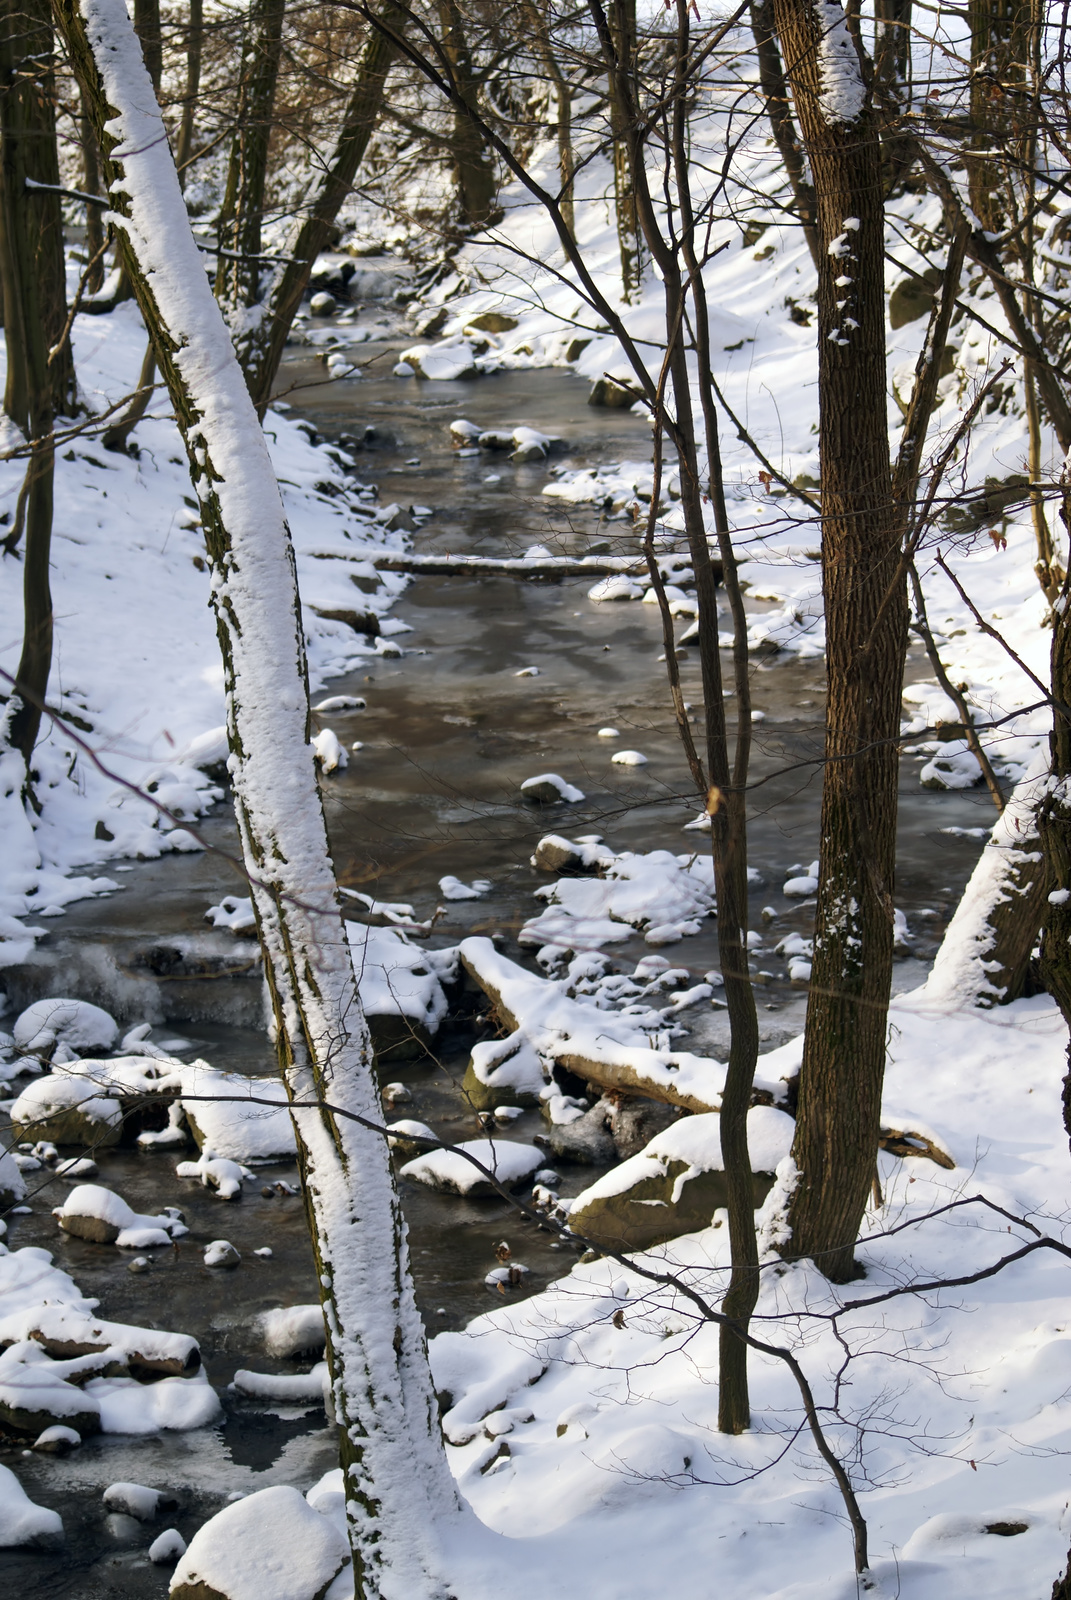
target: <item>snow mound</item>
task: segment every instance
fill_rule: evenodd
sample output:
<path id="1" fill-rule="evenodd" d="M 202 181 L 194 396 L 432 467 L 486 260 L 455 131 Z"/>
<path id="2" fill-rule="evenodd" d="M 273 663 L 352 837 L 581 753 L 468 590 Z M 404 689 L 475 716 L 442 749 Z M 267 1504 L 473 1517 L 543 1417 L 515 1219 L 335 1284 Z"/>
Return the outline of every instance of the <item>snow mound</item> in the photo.
<path id="1" fill-rule="evenodd" d="M 208 1591 L 225 1596 L 227 1600 L 317 1600 L 350 1558 L 347 1543 L 331 1520 L 314 1509 L 295 1488 L 275 1486 L 252 1494 L 228 1506 L 200 1528 L 176 1568 L 169 1587 L 172 1600 L 192 1600 Z"/>
<path id="2" fill-rule="evenodd" d="M 63 1539 L 64 1533 L 62 1520 L 58 1513 L 37 1505 L 29 1499 L 15 1475 L 9 1468 L 0 1465 L 0 1548 L 23 1546 L 53 1546 Z"/>

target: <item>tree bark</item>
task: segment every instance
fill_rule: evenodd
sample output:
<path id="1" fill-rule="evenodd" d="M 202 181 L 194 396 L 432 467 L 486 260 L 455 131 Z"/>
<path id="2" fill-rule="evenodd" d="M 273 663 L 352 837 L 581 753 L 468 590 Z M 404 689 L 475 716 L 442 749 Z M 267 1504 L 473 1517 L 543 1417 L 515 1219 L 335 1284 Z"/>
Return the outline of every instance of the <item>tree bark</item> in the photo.
<path id="1" fill-rule="evenodd" d="M 105 267 L 101 251 L 106 238 L 102 206 L 89 204 L 85 209 L 85 244 L 87 256 L 91 262 L 96 258 L 87 275 L 86 290 L 89 295 L 98 294 L 105 280 Z M 79 120 L 79 133 L 83 159 L 83 190 L 90 195 L 101 195 L 100 157 L 90 116 L 83 110 Z"/>
<path id="2" fill-rule="evenodd" d="M 907 632 L 906 577 L 900 558 L 901 526 L 891 492 L 886 392 L 882 175 L 879 129 L 860 65 L 842 53 L 839 78 L 829 73 L 828 51 L 850 40 L 842 21 L 831 41 L 830 7 L 807 0 L 775 0 L 775 14 L 817 198 L 821 259 L 818 292 L 819 386 L 823 568 L 828 676 L 826 759 L 821 818 L 820 878 L 794 1156 L 799 1177 L 790 1208 L 792 1236 L 786 1255 L 811 1258 L 835 1282 L 855 1275 L 854 1244 L 872 1186 L 877 1152 L 893 947 L 893 904 L 900 698 Z"/>
<path id="3" fill-rule="evenodd" d="M 348 196 L 382 110 L 388 77 L 396 53 L 389 33 L 373 27 L 362 50 L 339 138 L 321 174 L 315 181 L 284 252 L 286 261 L 275 271 L 261 306 L 235 335 L 235 342 L 252 399 L 262 417 L 267 405 L 292 323 L 307 287 L 313 263 L 326 244 L 339 209 Z M 388 2 L 380 13 L 385 29 L 398 26 L 398 10 Z"/>
<path id="4" fill-rule="evenodd" d="M 203 56 L 204 34 L 203 0 L 189 0 L 186 34 L 186 53 L 187 69 L 182 112 L 176 150 L 176 161 L 180 182 L 184 187 L 188 166 L 192 157 L 197 108 Z"/>
<path id="5" fill-rule="evenodd" d="M 638 109 L 631 100 L 624 101 L 617 90 L 622 74 L 635 75 L 638 42 L 636 0 L 611 0 L 608 12 L 613 49 L 618 63 L 618 72 L 610 74 L 609 97 L 615 200 L 615 212 L 621 264 L 622 296 L 627 304 L 638 301 L 643 277 L 645 231 L 639 219 L 635 162 L 639 142 L 638 129 L 630 126 Z"/>
<path id="6" fill-rule="evenodd" d="M 120 217 L 119 240 L 185 442 L 211 564 L 213 601 L 225 673 L 235 804 L 276 1025 L 280 1069 L 290 1101 L 328 1336 L 328 1363 L 340 1436 L 356 1595 L 361 1600 L 404 1594 L 418 1600 L 442 1600 L 438 1531 L 458 1510 L 444 1458 L 421 1325 L 409 1276 L 405 1235 L 384 1139 L 359 1123 L 327 1112 L 324 1100 L 377 1124 L 380 1116 L 370 1047 L 341 916 L 311 752 L 303 638 L 292 547 L 267 447 L 218 305 L 211 294 L 192 235 L 156 101 L 122 0 L 56 0 L 57 14 L 101 139 L 106 178 Z"/>
<path id="7" fill-rule="evenodd" d="M 788 176 L 801 226 L 815 270 L 820 268 L 820 254 L 816 222 L 816 206 L 813 187 L 808 176 L 806 162 L 791 113 L 788 90 L 774 26 L 774 0 L 762 0 L 751 7 L 751 26 L 755 42 L 760 84 L 773 137 Z"/>
<path id="8" fill-rule="evenodd" d="M 36 0 L 18 0 L 0 11 L 0 284 L 3 290 L 7 375 L 4 405 L 7 415 L 34 446 L 26 473 L 23 590 L 23 639 L 16 680 L 6 714 L 6 741 L 21 752 L 29 771 L 38 735 L 52 658 L 53 616 L 49 574 L 53 507 L 54 450 L 51 439 L 55 400 L 68 398 L 71 363 L 55 362 L 64 371 L 59 380 L 49 366 L 50 335 L 59 341 L 65 318 L 65 293 L 60 308 L 64 317 L 56 326 L 56 272 L 63 279 L 62 226 L 58 196 L 27 190 L 27 178 L 58 183 L 54 111 L 51 96 L 52 29 L 47 9 Z"/>
<path id="9" fill-rule="evenodd" d="M 1071 709 L 1071 606 L 1071 579 L 1065 578 L 1053 615 L 1051 654 L 1051 689 L 1055 704 L 1050 742 L 1050 772 L 1036 812 L 1049 894 L 1045 900 L 1041 950 L 1041 977 L 1046 990 L 1055 999 L 1071 1031 Z M 1063 1084 L 1063 1115 L 1065 1128 L 1071 1142 L 1071 1038 L 1068 1045 L 1069 1069 Z M 1069 510 L 1065 491 L 1065 513 Z"/>
<path id="10" fill-rule="evenodd" d="M 476 121 L 460 107 L 455 109 L 452 145 L 457 198 L 461 220 L 466 229 L 475 229 L 487 224 L 495 217 L 497 187 L 493 157 L 481 138 Z M 454 85 L 462 102 L 475 109 L 478 103 L 479 85 L 465 31 L 462 11 L 456 0 L 438 0 L 441 48 L 449 66 Z"/>
<path id="11" fill-rule="evenodd" d="M 233 254 L 218 257 L 215 290 L 218 300 L 233 314 L 258 303 L 261 270 L 262 228 L 272 123 L 282 44 L 282 31 L 286 0 L 251 0 L 243 44 L 234 132 L 232 139 L 226 189 L 218 221 L 219 245 Z"/>

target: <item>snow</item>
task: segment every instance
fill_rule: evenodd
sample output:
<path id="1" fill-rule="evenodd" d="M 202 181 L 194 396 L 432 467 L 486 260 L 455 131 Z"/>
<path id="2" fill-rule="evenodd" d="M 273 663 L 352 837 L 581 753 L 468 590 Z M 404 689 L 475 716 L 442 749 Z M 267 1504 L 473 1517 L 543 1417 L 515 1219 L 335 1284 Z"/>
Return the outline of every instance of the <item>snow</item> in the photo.
<path id="1" fill-rule="evenodd" d="M 227 1596 L 227 1600 L 316 1600 L 350 1558 L 346 1540 L 333 1521 L 315 1510 L 296 1489 L 281 1485 L 260 1490 L 225 1508 L 200 1527 L 172 1575 L 171 1588 L 200 1583 Z"/>
<path id="2" fill-rule="evenodd" d="M 322 1402 L 328 1381 L 328 1370 L 326 1362 L 319 1362 L 309 1373 L 263 1374 L 243 1369 L 236 1370 L 233 1381 L 234 1391 L 248 1398 L 281 1402 L 300 1402 L 307 1401 Z"/>
<path id="3" fill-rule="evenodd" d="M 110 1049 L 118 1035 L 118 1025 L 108 1012 L 85 1001 L 53 998 L 36 1001 L 17 1016 L 13 1030 L 14 1042 L 21 1051 L 51 1055 L 55 1046 L 63 1045 L 75 1055 L 98 1049 Z"/>
<path id="4" fill-rule="evenodd" d="M 348 920 L 345 925 L 361 1000 L 366 1016 L 402 1016 L 425 1026 L 430 1034 L 435 1034 L 446 1013 L 447 1003 L 439 977 L 439 962 L 450 957 L 414 946 L 400 928 L 370 926 Z"/>
<path id="5" fill-rule="evenodd" d="M 195 1123 L 204 1143 L 220 1158 L 240 1162 L 258 1162 L 292 1155 L 296 1146 L 283 1084 L 276 1077 L 249 1077 L 220 1071 L 199 1060 L 183 1067 L 181 1079 L 182 1105 L 188 1119 Z"/>
<path id="6" fill-rule="evenodd" d="M 598 846 L 593 854 L 603 874 L 595 878 L 560 878 L 556 883 L 536 890 L 536 896 L 549 902 L 547 909 L 525 923 L 517 937 L 522 944 L 554 944 L 573 949 L 587 949 L 629 938 L 631 930 L 673 924 L 678 926 L 677 936 L 698 933 L 703 921 L 714 909 L 713 867 L 710 857 L 664 851 L 614 853 Z"/>
<path id="7" fill-rule="evenodd" d="M 720 1137 L 720 1114 L 710 1113 L 683 1118 L 655 1136 L 641 1152 L 625 1161 L 584 1190 L 572 1203 L 577 1209 L 591 1201 L 622 1194 L 644 1179 L 664 1176 L 670 1163 L 680 1161 L 687 1163 L 687 1170 L 675 1180 L 673 1199 L 687 1181 L 702 1171 L 724 1171 Z M 787 1114 L 769 1106 L 755 1106 L 748 1112 L 747 1125 L 749 1153 L 753 1172 L 773 1173 L 781 1160 L 790 1153 L 795 1123 Z"/>
<path id="8" fill-rule="evenodd" d="M 858 119 L 866 100 L 866 91 L 855 46 L 848 31 L 843 10 L 837 0 L 816 0 L 814 10 L 821 32 L 818 50 L 822 82 L 819 105 L 825 120 L 833 126 L 850 125 Z M 855 219 L 848 218 L 843 225 L 847 228 Z"/>
<path id="9" fill-rule="evenodd" d="M 246 932 L 255 928 L 255 918 L 251 897 L 223 896 L 219 904 L 209 907 L 205 914 L 205 920 L 210 921 L 214 927 L 222 927 L 236 933 Z"/>
<path id="10" fill-rule="evenodd" d="M 579 803 L 585 799 L 585 795 L 579 788 L 570 784 L 557 773 L 541 773 L 522 781 L 521 794 L 530 795 L 540 787 L 546 785 L 555 790 L 562 801 L 569 803 Z"/>
<path id="11" fill-rule="evenodd" d="M 323 1348 L 325 1341 L 323 1309 L 319 1304 L 272 1308 L 260 1315 L 257 1326 L 262 1336 L 265 1352 L 273 1357 L 286 1357 Z"/>
<path id="12" fill-rule="evenodd" d="M 186 1542 L 177 1529 L 167 1529 L 157 1536 L 148 1549 L 148 1555 L 151 1562 L 156 1565 L 170 1564 L 180 1558 L 186 1551 Z"/>
<path id="13" fill-rule="evenodd" d="M 58 1513 L 35 1504 L 28 1497 L 14 1473 L 6 1466 L 0 1465 L 0 1548 L 54 1544 L 63 1538 L 63 1523 Z"/>
<path id="14" fill-rule="evenodd" d="M 48 1120 L 55 1115 L 75 1110 L 103 1129 L 119 1130 L 123 1116 L 121 1106 L 113 1099 L 100 1098 L 95 1083 L 64 1073 L 53 1073 L 32 1082 L 22 1091 L 11 1106 L 12 1122 L 24 1132 L 36 1129 L 38 1138 L 47 1131 Z"/>
<path id="15" fill-rule="evenodd" d="M 647 764 L 647 757 L 640 752 L 633 750 L 616 751 L 611 759 L 614 764 L 628 766 L 639 767 Z"/>
<path id="16" fill-rule="evenodd" d="M 439 891 L 447 901 L 456 901 L 477 899 L 489 891 L 491 885 L 488 880 L 476 879 L 471 885 L 466 885 L 453 875 L 447 875 L 439 880 Z"/>
<path id="17" fill-rule="evenodd" d="M 401 1175 L 424 1185 L 463 1195 L 488 1186 L 488 1178 L 467 1156 L 474 1156 L 507 1190 L 516 1187 L 529 1178 L 543 1162 L 543 1153 L 534 1147 L 502 1140 L 480 1139 L 462 1142 L 453 1150 L 431 1151 L 403 1165 Z"/>
<path id="18" fill-rule="evenodd" d="M 111 1484 L 103 1492 L 103 1502 L 109 1510 L 123 1512 L 141 1521 L 151 1521 L 157 1516 L 161 1500 L 167 1498 L 163 1492 L 140 1484 L 122 1481 Z"/>

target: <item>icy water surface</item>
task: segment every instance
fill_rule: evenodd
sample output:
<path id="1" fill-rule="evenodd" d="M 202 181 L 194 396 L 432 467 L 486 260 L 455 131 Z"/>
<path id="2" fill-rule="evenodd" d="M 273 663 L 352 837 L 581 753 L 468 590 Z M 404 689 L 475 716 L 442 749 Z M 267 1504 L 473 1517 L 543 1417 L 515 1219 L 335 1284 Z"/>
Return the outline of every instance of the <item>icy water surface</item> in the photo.
<path id="1" fill-rule="evenodd" d="M 401 659 L 376 658 L 326 692 L 363 694 L 367 710 L 323 717 L 345 743 L 364 745 L 324 787 L 333 851 L 342 884 L 433 914 L 443 874 L 491 880 L 485 899 L 448 903 L 432 938 L 440 946 L 474 932 L 502 933 L 509 956 L 526 959 L 514 940 L 521 923 L 539 909 L 530 853 L 543 832 L 600 833 L 614 849 L 706 849 L 704 836 L 680 831 L 697 810 L 668 706 L 657 608 L 641 604 L 595 605 L 586 598 L 592 579 L 546 583 L 468 577 L 415 579 L 393 612 L 410 626 Z M 68 1543 L 61 1553 L 0 1551 L 2 1592 L 82 1600 L 165 1595 L 168 1571 L 150 1566 L 144 1551 L 162 1523 L 132 1530 L 107 1519 L 99 1495 L 120 1478 L 176 1489 L 183 1509 L 172 1521 L 188 1536 L 231 1493 L 285 1481 L 307 1486 L 335 1460 L 321 1408 L 259 1406 L 225 1394 L 237 1366 L 288 1371 L 258 1350 L 253 1320 L 265 1308 L 315 1299 L 313 1267 L 300 1197 L 262 1196 L 261 1186 L 296 1182 L 293 1167 L 261 1168 L 239 1205 L 225 1205 L 174 1173 L 175 1154 L 123 1148 L 100 1157 L 100 1179 L 143 1212 L 180 1204 L 192 1231 L 176 1250 L 155 1253 L 151 1273 L 132 1276 L 123 1252 L 60 1235 L 50 1212 L 66 1185 L 56 1183 L 31 1199 L 31 1214 L 12 1219 L 10 1244 L 45 1244 L 108 1318 L 184 1330 L 199 1338 L 211 1382 L 225 1393 L 222 1425 L 188 1434 L 90 1440 L 66 1461 L 0 1451 L 33 1498 L 63 1513 Z M 357 476 L 380 486 L 380 502 L 432 506 L 435 514 L 413 540 L 417 550 L 519 555 L 537 540 L 559 553 L 584 553 L 603 541 L 616 552 L 637 548 L 631 526 L 542 498 L 546 466 L 514 466 L 503 456 L 455 457 L 446 428 L 458 415 L 494 429 L 526 424 L 567 438 L 566 466 L 642 459 L 650 439 L 640 418 L 586 406 L 587 385 L 561 371 L 514 373 L 443 384 L 389 377 L 391 351 L 361 347 L 385 375 L 323 385 L 323 367 L 301 352 L 286 364 L 291 400 L 326 437 L 375 435 L 358 455 Z M 254 949 L 228 934 L 205 932 L 204 909 L 241 885 L 225 858 L 211 855 L 167 857 L 129 869 L 124 894 L 72 907 L 10 987 L 16 1007 L 46 992 L 97 999 L 130 1024 L 149 1018 L 217 1066 L 256 1074 L 272 1070 Z M 751 859 L 764 881 L 753 890 L 752 925 L 771 904 L 778 917 L 757 961 L 763 1036 L 768 1047 L 799 1031 L 804 1003 L 770 946 L 792 928 L 808 931 L 809 910 L 780 896 L 783 878 L 815 856 L 825 684 L 822 663 L 761 659 L 754 663 L 754 703 L 764 711 L 753 762 Z M 457 1327 L 493 1302 L 482 1281 L 504 1236 L 538 1288 L 568 1265 L 568 1251 L 493 1201 L 463 1201 L 402 1184 L 419 1299 L 430 1332 Z M 897 903 L 907 912 L 916 956 L 901 966 L 898 987 L 917 983 L 977 855 L 978 843 L 939 831 L 991 822 L 986 795 L 924 792 L 906 761 L 901 798 Z M 414 1095 L 396 1114 L 420 1117 L 454 1140 L 472 1136 L 477 1126 L 458 1089 L 474 1033 L 473 1016 L 458 1016 L 444 1035 L 440 1057 L 388 1068 Z M 586 792 L 580 805 L 533 809 L 519 798 L 520 782 L 552 769 Z M 713 926 L 672 949 L 673 962 L 701 973 L 717 958 Z M 726 1045 L 721 1014 L 695 1009 L 690 1047 L 718 1052 Z M 228 1237 L 244 1258 L 237 1272 L 215 1274 L 201 1264 L 204 1243 Z M 234 829 L 224 807 L 203 829 L 213 844 L 234 851 Z M 561 1192 L 575 1195 L 599 1169 L 563 1167 Z M 640 749 L 649 764 L 631 769 L 611 765 L 614 748 Z M 697 662 L 684 658 L 685 696 L 700 704 Z M 614 950 L 624 968 L 648 950 L 638 936 Z M 512 1138 L 530 1139 L 542 1125 L 531 1111 L 511 1127 Z M 616 742 L 596 738 L 606 723 L 621 730 Z"/>

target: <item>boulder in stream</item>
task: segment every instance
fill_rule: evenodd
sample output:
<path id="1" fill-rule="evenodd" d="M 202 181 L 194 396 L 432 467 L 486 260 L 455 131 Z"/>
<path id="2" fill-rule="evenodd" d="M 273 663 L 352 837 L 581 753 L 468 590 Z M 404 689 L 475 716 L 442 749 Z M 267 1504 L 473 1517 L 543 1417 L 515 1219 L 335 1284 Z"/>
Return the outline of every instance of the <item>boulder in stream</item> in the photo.
<path id="1" fill-rule="evenodd" d="M 517 1030 L 504 1038 L 480 1041 L 473 1048 L 461 1090 L 471 1108 L 477 1112 L 492 1111 L 504 1105 L 537 1106 L 545 1083 L 545 1075 L 542 1064 L 530 1041 L 522 1030 Z"/>
<path id="2" fill-rule="evenodd" d="M 172 1575 L 169 1600 L 320 1600 L 349 1559 L 348 1544 L 333 1520 L 315 1510 L 297 1490 L 288 1486 L 275 1486 L 255 1492 L 227 1506 L 199 1529 Z"/>
<path id="3" fill-rule="evenodd" d="M 555 773 L 544 773 L 528 778 L 520 785 L 522 796 L 529 802 L 538 804 L 577 803 L 585 799 L 584 793 Z"/>
<path id="4" fill-rule="evenodd" d="M 709 1226 L 715 1211 L 727 1204 L 727 1189 L 720 1140 L 720 1114 L 710 1113 L 685 1117 L 657 1135 L 643 1151 L 603 1176 L 577 1197 L 570 1208 L 569 1225 L 576 1234 L 604 1248 L 639 1250 Z M 777 1163 L 790 1152 L 794 1130 L 793 1118 L 770 1106 L 758 1106 L 748 1112 L 748 1139 L 754 1175 L 755 1206 L 760 1206 L 771 1188 Z"/>
<path id="5" fill-rule="evenodd" d="M 116 1099 L 103 1097 L 98 1086 L 92 1081 L 62 1073 L 53 1073 L 33 1081 L 17 1098 L 11 1108 L 12 1131 L 17 1140 L 35 1142 L 46 1139 L 58 1145 L 81 1145 L 99 1149 L 117 1144 L 122 1132 L 123 1118 L 122 1108 Z"/>
<path id="6" fill-rule="evenodd" d="M 453 1150 L 438 1150 L 427 1153 L 405 1164 L 401 1169 L 402 1176 L 442 1192 L 471 1197 L 497 1194 L 495 1186 L 467 1156 L 471 1154 L 507 1189 L 517 1189 L 527 1183 L 544 1161 L 543 1153 L 533 1146 L 502 1140 L 478 1139 L 462 1143 Z"/>

